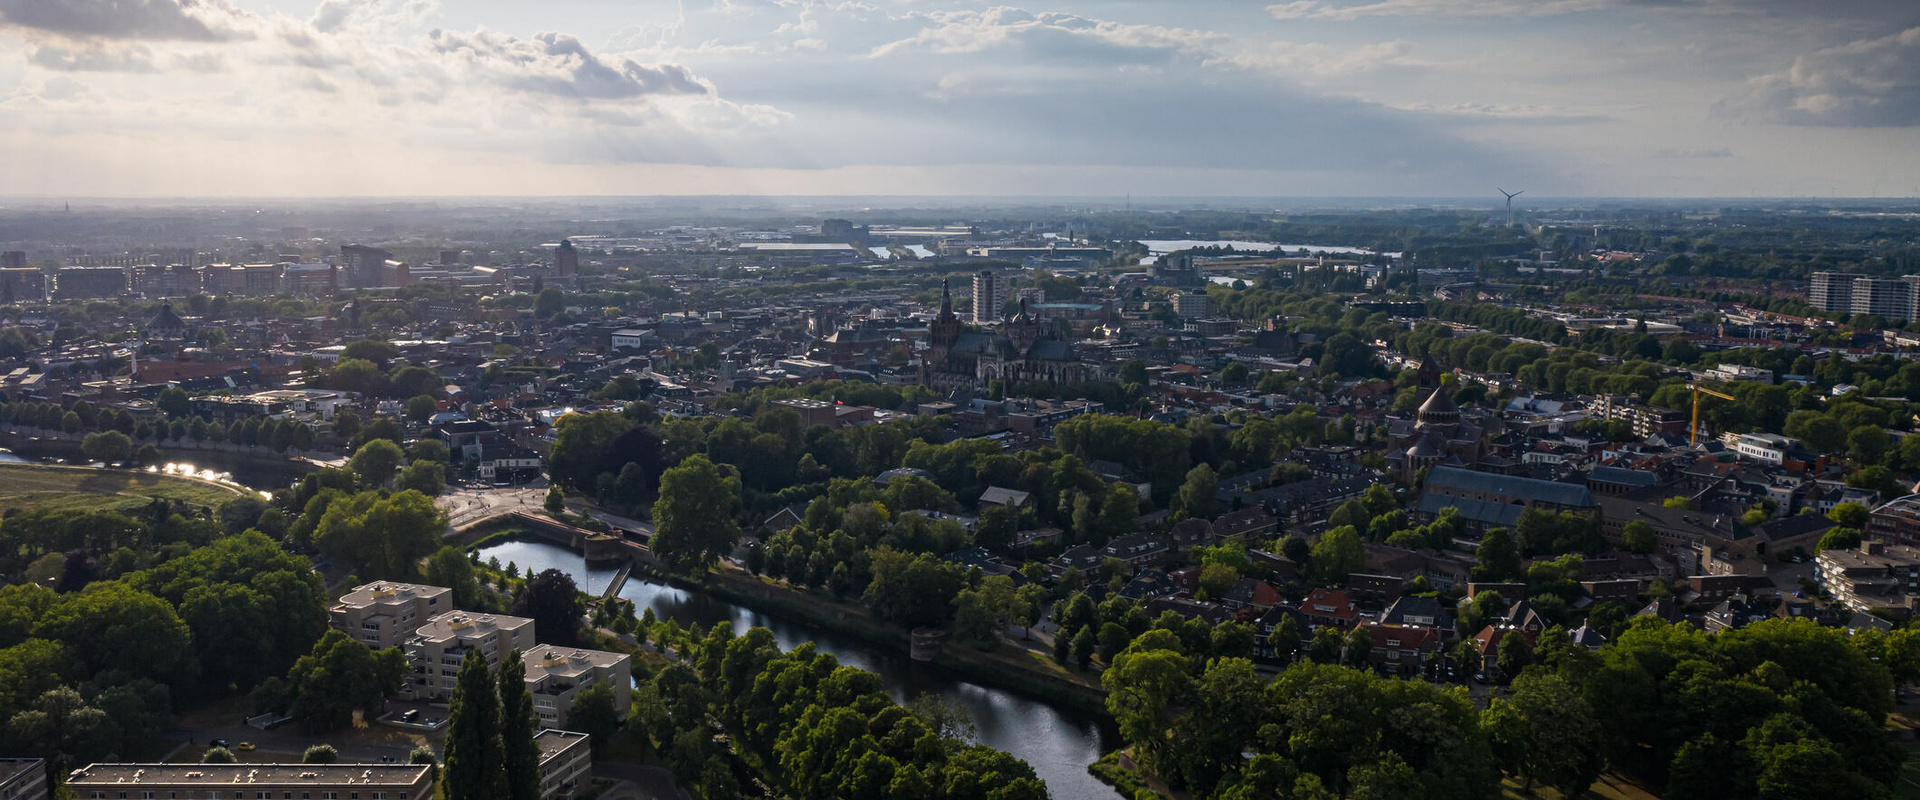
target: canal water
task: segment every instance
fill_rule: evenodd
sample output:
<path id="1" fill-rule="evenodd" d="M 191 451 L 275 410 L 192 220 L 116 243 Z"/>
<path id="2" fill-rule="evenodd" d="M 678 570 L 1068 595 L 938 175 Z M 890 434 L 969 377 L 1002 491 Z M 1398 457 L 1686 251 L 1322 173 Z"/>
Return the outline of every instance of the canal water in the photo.
<path id="1" fill-rule="evenodd" d="M 634 602 L 639 614 L 651 607 L 659 618 L 706 627 L 725 620 L 738 633 L 755 626 L 767 628 L 784 650 L 810 641 L 821 651 L 835 655 L 840 663 L 877 673 L 897 702 L 930 693 L 965 711 L 973 721 L 977 742 L 1007 752 L 1028 762 L 1047 784 L 1054 800 L 1114 800 L 1118 793 L 1089 774 L 1085 767 L 1119 744 L 1118 737 L 1096 717 L 1071 708 L 956 679 L 911 661 L 904 653 L 885 652 L 870 645 L 739 606 L 715 598 L 647 580 L 636 573 L 625 585 L 619 595 Z M 512 561 L 523 573 L 555 568 L 571 575 L 582 590 L 595 594 L 605 590 L 617 570 L 588 566 L 583 556 L 559 545 L 539 540 L 517 540 L 489 545 L 478 552 L 482 561 L 497 557 L 503 566 Z"/>

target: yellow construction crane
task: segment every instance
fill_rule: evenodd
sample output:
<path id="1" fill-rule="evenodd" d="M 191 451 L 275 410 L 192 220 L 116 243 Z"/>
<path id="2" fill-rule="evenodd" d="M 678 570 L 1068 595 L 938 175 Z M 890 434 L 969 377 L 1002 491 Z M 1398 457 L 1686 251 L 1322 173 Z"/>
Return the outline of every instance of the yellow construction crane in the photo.
<path id="1" fill-rule="evenodd" d="M 1688 388 L 1692 390 L 1692 413 L 1690 429 L 1690 446 L 1698 446 L 1699 425 L 1700 397 L 1703 393 L 1712 396 L 1738 402 L 1737 398 L 1714 390 L 1705 388 L 1695 384 L 1689 384 Z"/>

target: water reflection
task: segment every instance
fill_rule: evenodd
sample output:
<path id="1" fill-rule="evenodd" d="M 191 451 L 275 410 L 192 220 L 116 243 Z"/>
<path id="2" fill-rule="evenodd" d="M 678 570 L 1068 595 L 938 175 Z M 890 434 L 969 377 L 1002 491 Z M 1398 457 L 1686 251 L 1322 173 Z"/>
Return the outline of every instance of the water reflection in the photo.
<path id="1" fill-rule="evenodd" d="M 1112 800 L 1118 793 L 1086 773 L 1086 766 L 1117 745 L 1119 739 L 1092 715 L 997 689 L 954 679 L 915 664 L 903 652 L 895 653 L 678 588 L 635 578 L 626 583 L 619 595 L 634 602 L 641 613 L 650 607 L 658 617 L 705 628 L 724 620 L 738 633 L 755 626 L 766 628 L 784 650 L 809 641 L 844 664 L 876 673 L 896 702 L 931 693 L 964 710 L 974 722 L 978 742 L 1010 753 L 1029 762 L 1057 800 Z M 573 575 L 590 592 L 604 591 L 615 570 L 588 568 L 583 557 L 557 545 L 538 541 L 512 541 L 482 548 L 479 557 L 514 561 L 523 569 L 556 567 Z"/>

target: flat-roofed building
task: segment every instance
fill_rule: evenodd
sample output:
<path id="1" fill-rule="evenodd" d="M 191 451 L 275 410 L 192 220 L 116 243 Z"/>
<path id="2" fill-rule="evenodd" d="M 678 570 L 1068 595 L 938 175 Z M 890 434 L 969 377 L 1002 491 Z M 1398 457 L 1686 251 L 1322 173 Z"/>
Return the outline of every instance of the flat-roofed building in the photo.
<path id="1" fill-rule="evenodd" d="M 305 800 L 432 800 L 435 769 L 431 765 L 381 764 L 209 764 L 105 763 L 86 766 L 71 773 L 67 782 L 75 800 Z"/>
<path id="2" fill-rule="evenodd" d="M 0 800 L 48 800 L 50 794 L 46 778 L 45 762 L 38 758 L 9 758 L 0 760 Z"/>
<path id="3" fill-rule="evenodd" d="M 443 587 L 393 582 L 374 582 L 359 586 L 342 596 L 330 609 L 331 625 L 371 648 L 384 649 L 402 645 L 428 620 L 437 614 L 453 610 L 451 590 Z"/>
<path id="4" fill-rule="evenodd" d="M 631 657 L 625 654 L 574 648 L 559 648 L 545 643 L 524 651 L 525 681 L 542 726 L 566 727 L 574 701 L 581 689 L 594 684 L 605 682 L 613 692 L 615 710 L 622 717 L 626 717 L 631 701 Z"/>
<path id="5" fill-rule="evenodd" d="M 127 290 L 127 270 L 119 267 L 94 267 L 84 268 L 68 267 L 60 270 L 54 274 L 54 297 L 61 300 L 106 298 L 118 296 Z"/>
<path id="6" fill-rule="evenodd" d="M 46 296 L 46 273 L 36 268 L 9 268 L 0 270 L 0 302 L 6 302 L 32 300 L 44 300 Z"/>
<path id="7" fill-rule="evenodd" d="M 1822 550 L 1816 558 L 1815 580 L 1838 601 L 1853 611 L 1871 612 L 1879 610 L 1903 617 L 1911 613 L 1916 596 L 1920 596 L 1920 548 L 1875 541 L 1864 541 L 1857 550 Z"/>
<path id="8" fill-rule="evenodd" d="M 535 647 L 534 620 L 528 618 L 460 611 L 448 611 L 432 616 L 404 644 L 412 671 L 404 693 L 414 699 L 442 699 L 452 696 L 461 663 L 469 651 L 477 650 L 482 653 L 490 667 L 498 665 L 500 660 L 513 650 L 528 651 Z"/>
<path id="9" fill-rule="evenodd" d="M 540 800 L 571 800 L 578 793 L 591 785 L 591 751 L 589 734 L 553 729 L 545 729 L 536 734 L 534 742 L 540 753 Z"/>

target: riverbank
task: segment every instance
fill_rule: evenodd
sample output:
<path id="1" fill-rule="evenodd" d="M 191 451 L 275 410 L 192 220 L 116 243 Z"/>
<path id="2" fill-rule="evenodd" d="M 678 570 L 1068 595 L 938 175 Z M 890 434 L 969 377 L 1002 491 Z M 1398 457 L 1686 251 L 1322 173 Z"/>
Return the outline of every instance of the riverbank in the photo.
<path id="1" fill-rule="evenodd" d="M 786 618 L 877 647 L 904 657 L 910 653 L 909 633 L 875 618 L 862 606 L 779 584 L 725 565 L 697 580 L 670 574 L 636 561 L 634 572 L 683 589 L 708 593 L 717 598 L 770 615 Z M 1087 673 L 1088 683 L 1042 669 L 1041 665 L 1021 663 L 1031 651 L 1015 647 L 1009 652 L 984 652 L 952 644 L 932 661 L 914 664 L 945 672 L 947 676 L 1069 707 L 1110 723 L 1103 690 L 1091 681 L 1094 673 Z"/>

